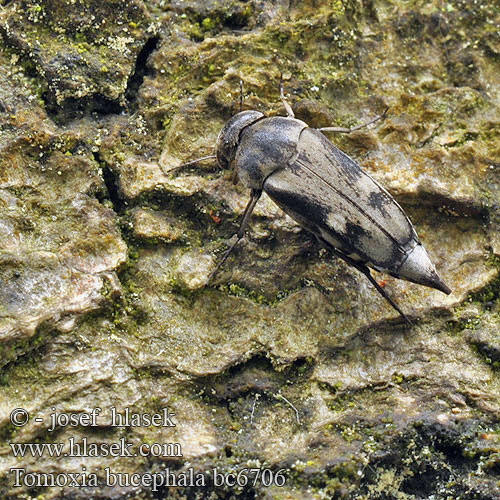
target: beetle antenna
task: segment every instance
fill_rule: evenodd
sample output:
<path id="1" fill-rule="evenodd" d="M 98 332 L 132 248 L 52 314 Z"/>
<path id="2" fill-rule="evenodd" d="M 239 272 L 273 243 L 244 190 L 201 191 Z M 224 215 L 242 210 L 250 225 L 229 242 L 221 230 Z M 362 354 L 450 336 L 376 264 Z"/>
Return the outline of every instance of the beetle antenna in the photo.
<path id="1" fill-rule="evenodd" d="M 280 78 L 280 97 L 289 118 L 294 118 L 294 113 L 290 105 L 286 100 L 284 95 L 283 82 L 283 74 L 281 71 Z"/>
<path id="2" fill-rule="evenodd" d="M 239 83 L 240 89 L 240 101 L 239 112 L 242 112 L 243 108 L 243 102 L 244 98 L 243 89 L 243 81 L 240 77 Z"/>
<path id="3" fill-rule="evenodd" d="M 181 164 L 171 169 L 166 171 L 161 167 L 162 170 L 165 175 L 169 175 L 177 172 L 185 167 L 190 166 L 204 160 L 217 158 L 218 157 L 214 154 L 215 155 L 209 155 L 192 160 Z"/>

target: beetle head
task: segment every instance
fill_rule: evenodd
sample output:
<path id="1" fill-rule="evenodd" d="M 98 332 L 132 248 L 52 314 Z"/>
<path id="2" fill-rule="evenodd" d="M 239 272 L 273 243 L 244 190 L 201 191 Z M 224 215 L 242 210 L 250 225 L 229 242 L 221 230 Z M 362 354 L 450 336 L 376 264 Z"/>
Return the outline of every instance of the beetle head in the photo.
<path id="1" fill-rule="evenodd" d="M 225 169 L 229 167 L 234 159 L 236 154 L 240 139 L 240 135 L 243 129 L 265 116 L 260 112 L 253 110 L 247 110 L 239 113 L 232 117 L 224 126 L 220 132 L 217 140 L 216 149 L 217 160 L 220 167 Z"/>

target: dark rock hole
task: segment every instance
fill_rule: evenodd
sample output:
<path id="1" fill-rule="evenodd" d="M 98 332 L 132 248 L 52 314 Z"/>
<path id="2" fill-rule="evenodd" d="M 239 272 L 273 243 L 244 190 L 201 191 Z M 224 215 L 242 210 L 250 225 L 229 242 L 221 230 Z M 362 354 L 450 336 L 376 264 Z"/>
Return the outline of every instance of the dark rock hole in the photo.
<path id="1" fill-rule="evenodd" d="M 119 191 L 117 174 L 110 166 L 103 161 L 99 153 L 95 152 L 93 155 L 96 162 L 101 166 L 104 183 L 106 187 L 106 194 L 97 197 L 98 201 L 101 203 L 107 199 L 110 200 L 116 213 L 120 213 L 124 207 L 124 203 L 119 194 Z"/>
<path id="2" fill-rule="evenodd" d="M 108 98 L 99 94 L 92 95 L 91 97 L 79 99 L 73 98 L 65 99 L 61 106 L 56 103 L 52 95 L 48 92 L 43 92 L 42 97 L 45 104 L 45 108 L 47 113 L 54 122 L 60 125 L 64 125 L 74 120 L 93 113 L 100 115 L 119 114 L 124 110 L 119 102 Z"/>
<path id="3" fill-rule="evenodd" d="M 49 91 L 45 91 L 42 96 L 47 114 L 58 124 L 64 125 L 73 120 L 78 119 L 93 113 L 97 115 L 106 115 L 119 114 L 125 112 L 134 112 L 136 109 L 136 102 L 138 91 L 144 80 L 145 75 L 153 73 L 148 67 L 147 62 L 152 52 L 157 48 L 160 37 L 149 38 L 139 53 L 137 57 L 134 71 L 128 80 L 124 96 L 127 104 L 126 109 L 120 101 L 107 98 L 106 96 L 99 94 L 95 94 L 86 98 L 79 99 L 75 98 L 68 98 L 62 104 L 58 104 L 55 100 L 54 96 Z M 34 67 L 30 70 L 34 77 L 37 72 Z"/>
<path id="4" fill-rule="evenodd" d="M 438 484 L 446 484 L 449 478 L 450 473 L 444 469 L 440 471 L 434 469 L 433 467 L 428 466 L 420 473 L 418 473 L 404 481 L 401 485 L 401 491 L 405 493 L 417 496 L 417 498 L 428 498 L 438 490 Z"/>
<path id="5" fill-rule="evenodd" d="M 156 36 L 148 39 L 144 46 L 139 53 L 136 60 L 135 69 L 133 73 L 128 80 L 125 96 L 128 104 L 130 108 L 135 108 L 135 105 L 139 89 L 143 82 L 146 75 L 152 74 L 152 70 L 148 67 L 147 63 L 150 56 L 157 48 L 160 38 Z"/>

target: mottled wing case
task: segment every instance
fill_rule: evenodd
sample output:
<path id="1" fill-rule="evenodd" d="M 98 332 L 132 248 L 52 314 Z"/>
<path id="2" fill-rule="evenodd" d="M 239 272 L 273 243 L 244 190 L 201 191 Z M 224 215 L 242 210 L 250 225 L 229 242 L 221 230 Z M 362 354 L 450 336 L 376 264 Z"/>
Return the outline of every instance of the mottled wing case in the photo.
<path id="1" fill-rule="evenodd" d="M 390 194 L 365 172 L 350 158 L 335 146 L 319 131 L 307 127 L 301 133 L 296 156 L 282 169 L 276 171 L 264 181 L 264 190 L 282 209 L 303 226 L 353 259 L 366 263 L 378 270 L 397 271 L 409 252 L 415 245 L 418 240 L 415 230 L 401 208 Z"/>

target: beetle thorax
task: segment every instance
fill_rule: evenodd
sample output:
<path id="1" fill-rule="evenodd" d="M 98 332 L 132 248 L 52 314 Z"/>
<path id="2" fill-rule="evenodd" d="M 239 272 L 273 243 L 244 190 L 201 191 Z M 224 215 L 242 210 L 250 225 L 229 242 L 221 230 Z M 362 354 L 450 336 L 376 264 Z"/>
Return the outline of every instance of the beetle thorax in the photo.
<path id="1" fill-rule="evenodd" d="M 228 169 L 235 157 L 239 145 L 241 132 L 247 127 L 264 117 L 263 113 L 253 110 L 247 110 L 237 114 L 230 119 L 221 130 L 217 139 L 216 150 L 217 160 L 220 167 Z"/>
<path id="2" fill-rule="evenodd" d="M 247 188 L 258 190 L 265 189 L 264 184 L 267 178 L 277 171 L 284 168 L 297 157 L 301 133 L 308 125 L 300 120 L 288 117 L 275 116 L 261 119 L 242 130 L 239 136 L 239 140 L 233 162 L 238 178 Z"/>

